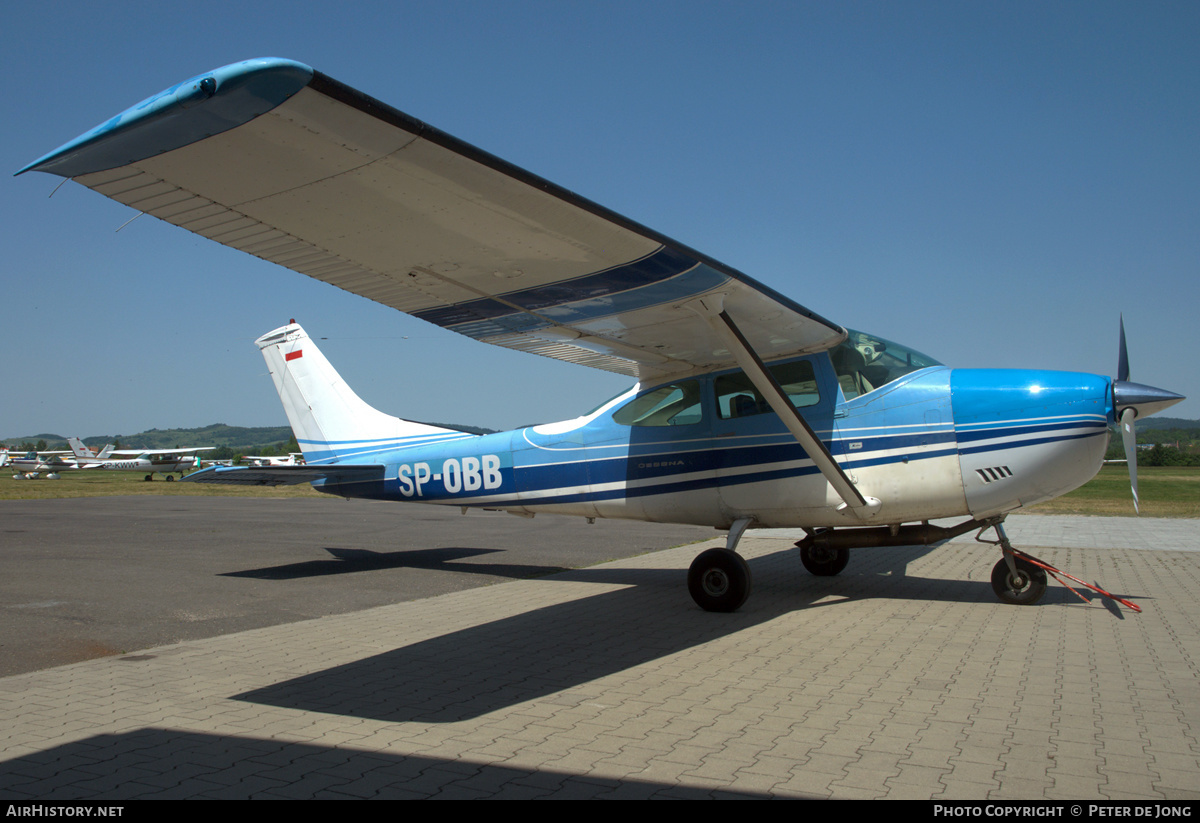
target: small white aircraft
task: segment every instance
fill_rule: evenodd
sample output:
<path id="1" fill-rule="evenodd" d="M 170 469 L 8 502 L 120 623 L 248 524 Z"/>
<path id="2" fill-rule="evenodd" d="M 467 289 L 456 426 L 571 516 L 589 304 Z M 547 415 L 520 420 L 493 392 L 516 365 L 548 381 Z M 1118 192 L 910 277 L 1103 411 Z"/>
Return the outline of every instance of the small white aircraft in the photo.
<path id="1" fill-rule="evenodd" d="M 88 468 L 96 468 L 105 470 L 145 472 L 144 481 L 153 481 L 155 473 L 164 474 L 167 481 L 174 481 L 173 473 L 178 473 L 182 479 L 186 473 L 200 467 L 200 458 L 192 453 L 200 449 L 163 451 L 136 453 L 132 456 L 107 460 Z"/>
<path id="2" fill-rule="evenodd" d="M 200 466 L 195 452 L 210 450 L 215 447 L 156 450 L 124 450 L 114 449 L 113 444 L 107 444 L 98 452 L 85 445 L 79 438 L 68 438 L 71 452 L 30 452 L 23 457 L 13 458 L 11 462 L 19 471 L 13 478 L 32 479 L 44 475 L 46 479 L 59 479 L 62 471 L 91 469 L 146 472 L 144 480 L 151 481 L 155 473 L 165 474 L 167 480 L 174 480 L 170 473 L 177 473 L 181 475 Z"/>
<path id="3" fill-rule="evenodd" d="M 993 590 L 1006 603 L 1029 604 L 1040 599 L 1053 568 L 1012 547 L 1002 526 L 1006 513 L 1078 488 L 1099 470 L 1112 426 L 1121 426 L 1136 496 L 1133 420 L 1184 399 L 1175 393 L 1130 383 L 1122 328 L 1118 377 L 1048 371 L 952 369 L 909 348 L 835 324 L 734 269 L 429 126 L 299 63 L 268 57 L 227 66 L 170 87 L 22 169 L 56 173 L 168 222 L 482 341 L 630 375 L 638 385 L 589 414 L 567 422 L 478 436 L 402 420 L 370 408 L 348 388 L 300 327 L 293 322 L 258 339 L 308 465 L 209 469 L 188 476 L 188 481 L 275 484 L 307 482 L 330 494 L 504 510 L 523 515 L 545 512 L 709 525 L 729 531 L 726 548 L 704 551 L 688 571 L 689 592 L 705 610 L 733 611 L 751 590 L 750 566 L 735 551 L 746 528 L 801 527 L 809 534 L 799 545 L 801 562 L 816 575 L 837 575 L 854 547 L 929 544 L 972 530 L 995 529 L 1002 554 L 992 573 Z M 951 529 L 930 525 L 930 519 L 962 517 Z"/>
<path id="4" fill-rule="evenodd" d="M 196 447 L 176 449 L 141 450 L 116 450 L 109 444 L 97 455 L 75 437 L 68 440 L 77 459 L 88 463 L 82 468 L 94 468 L 110 470 L 147 472 L 143 480 L 152 481 L 155 473 L 164 474 L 167 481 L 173 481 L 172 473 L 177 473 L 182 477 L 187 472 L 200 467 L 200 461 L 197 452 L 211 450 L 216 447 Z"/>
<path id="5" fill-rule="evenodd" d="M 288 456 L 264 456 L 244 455 L 241 459 L 249 466 L 257 467 L 270 466 L 293 466 L 303 464 L 303 454 L 290 453 Z"/>
<path id="6" fill-rule="evenodd" d="M 44 476 L 45 479 L 60 479 L 60 472 L 91 468 L 95 468 L 95 464 L 112 453 L 112 445 L 108 444 L 98 453 L 84 445 L 77 438 L 69 438 L 68 442 L 72 447 L 71 451 L 31 451 L 20 457 L 11 457 L 9 463 L 18 470 L 13 479 L 36 479 Z M 63 455 L 74 455 L 68 458 Z"/>

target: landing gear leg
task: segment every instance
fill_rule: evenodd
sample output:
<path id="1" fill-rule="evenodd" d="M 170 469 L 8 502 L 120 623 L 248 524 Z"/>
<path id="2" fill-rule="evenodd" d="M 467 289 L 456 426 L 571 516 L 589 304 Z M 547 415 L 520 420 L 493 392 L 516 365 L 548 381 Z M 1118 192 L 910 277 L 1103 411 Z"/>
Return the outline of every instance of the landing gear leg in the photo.
<path id="1" fill-rule="evenodd" d="M 688 574 L 688 590 L 694 600 L 703 610 L 717 612 L 732 612 L 737 610 L 749 596 L 752 586 L 751 572 L 747 563 L 735 550 L 747 526 L 753 521 L 749 518 L 743 518 L 735 522 L 730 529 L 726 548 L 714 548 L 701 553 L 691 564 Z"/>
<path id="2" fill-rule="evenodd" d="M 1002 520 L 993 524 L 1004 556 L 993 568 L 991 576 L 992 587 L 998 598 L 1003 602 L 1016 605 L 1032 605 L 1039 601 L 1046 591 L 1048 577 L 1045 570 L 1018 555 L 1010 542 L 1004 529 Z"/>

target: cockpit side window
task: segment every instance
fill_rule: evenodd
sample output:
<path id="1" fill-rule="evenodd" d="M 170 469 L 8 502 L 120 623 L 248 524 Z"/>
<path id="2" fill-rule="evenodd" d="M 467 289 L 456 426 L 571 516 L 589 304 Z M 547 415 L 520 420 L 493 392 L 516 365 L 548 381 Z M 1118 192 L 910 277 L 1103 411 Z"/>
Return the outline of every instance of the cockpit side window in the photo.
<path id="1" fill-rule="evenodd" d="M 699 423 L 703 420 L 700 383 L 695 379 L 658 387 L 638 396 L 624 405 L 613 414 L 612 420 L 621 425 L 654 427 L 688 425 Z"/>
<path id="2" fill-rule="evenodd" d="M 770 406 L 758 391 L 744 372 L 740 371 L 718 377 L 714 382 L 719 418 L 724 419 L 741 418 L 771 411 Z M 812 364 L 808 359 L 770 366 L 769 370 L 788 396 L 796 409 L 819 404 L 820 396 Z"/>
<path id="3" fill-rule="evenodd" d="M 878 337 L 848 329 L 848 339 L 829 352 L 844 397 L 848 400 L 881 387 L 904 375 L 923 368 L 942 364 L 928 356 Z"/>

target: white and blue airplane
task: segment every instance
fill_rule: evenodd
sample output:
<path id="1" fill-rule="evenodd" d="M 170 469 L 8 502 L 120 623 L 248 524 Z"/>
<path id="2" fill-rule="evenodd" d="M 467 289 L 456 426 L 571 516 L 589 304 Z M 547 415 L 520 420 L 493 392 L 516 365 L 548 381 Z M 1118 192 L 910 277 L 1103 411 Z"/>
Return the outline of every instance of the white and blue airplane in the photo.
<path id="1" fill-rule="evenodd" d="M 1003 554 L 992 572 L 993 588 L 1006 603 L 1033 604 L 1046 589 L 1046 567 L 1012 547 L 1001 524 L 1009 512 L 1067 493 L 1095 476 L 1114 425 L 1122 428 L 1136 497 L 1133 420 L 1184 399 L 1175 393 L 1130 383 L 1122 329 L 1118 377 L 1037 370 L 953 369 L 902 345 L 844 328 L 720 262 L 476 148 L 298 62 L 266 57 L 232 65 L 180 82 L 25 167 L 67 177 L 144 213 L 479 340 L 628 375 L 637 385 L 582 418 L 503 433 L 471 435 L 392 417 L 367 405 L 343 381 L 299 325 L 292 322 L 258 339 L 307 465 L 213 468 L 189 475 L 186 481 L 273 484 L 310 482 L 320 491 L 342 496 L 428 502 L 530 515 L 540 512 L 706 525 L 729 531 L 726 547 L 700 553 L 688 573 L 689 592 L 704 610 L 735 611 L 751 592 L 750 568 L 735 549 L 747 528 L 800 527 L 809 535 L 798 544 L 802 563 L 815 574 L 838 574 L 854 547 L 929 544 L 972 530 L 994 529 Z M 963 518 L 950 529 L 928 523 L 941 518 Z"/>

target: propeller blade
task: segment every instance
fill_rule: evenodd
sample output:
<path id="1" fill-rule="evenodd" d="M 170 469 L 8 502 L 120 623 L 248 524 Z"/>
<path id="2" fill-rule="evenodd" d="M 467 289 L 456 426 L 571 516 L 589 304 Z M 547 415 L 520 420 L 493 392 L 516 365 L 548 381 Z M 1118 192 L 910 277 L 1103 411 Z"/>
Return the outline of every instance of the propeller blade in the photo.
<path id="1" fill-rule="evenodd" d="M 1123 314 L 1120 320 L 1120 336 L 1117 380 L 1125 382 L 1129 380 L 1129 368 L 1125 332 L 1123 324 Z"/>
<path id="2" fill-rule="evenodd" d="M 1121 412 L 1120 421 L 1121 432 L 1130 480 L 1136 514 L 1140 514 L 1139 505 L 1137 479 L 1137 454 L 1135 425 L 1134 421 L 1137 415 L 1136 409 L 1130 407 Z"/>

